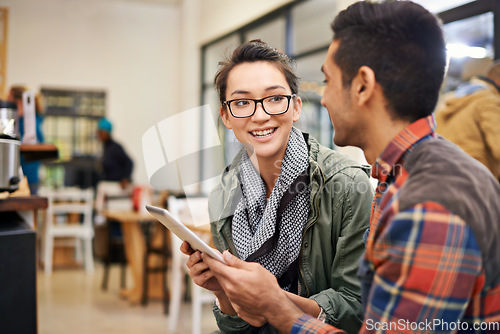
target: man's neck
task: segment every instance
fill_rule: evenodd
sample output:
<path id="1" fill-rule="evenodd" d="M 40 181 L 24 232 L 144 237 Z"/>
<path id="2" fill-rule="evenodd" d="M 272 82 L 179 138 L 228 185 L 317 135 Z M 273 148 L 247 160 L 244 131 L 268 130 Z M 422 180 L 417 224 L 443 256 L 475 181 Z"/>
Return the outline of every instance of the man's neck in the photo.
<path id="1" fill-rule="evenodd" d="M 366 160 L 369 164 L 373 165 L 377 159 L 388 145 L 392 139 L 411 123 L 410 122 L 391 118 L 389 114 L 386 111 L 386 116 L 382 116 L 383 121 L 378 122 L 374 122 L 369 131 L 371 133 L 367 137 L 368 139 L 361 148 L 364 152 Z"/>

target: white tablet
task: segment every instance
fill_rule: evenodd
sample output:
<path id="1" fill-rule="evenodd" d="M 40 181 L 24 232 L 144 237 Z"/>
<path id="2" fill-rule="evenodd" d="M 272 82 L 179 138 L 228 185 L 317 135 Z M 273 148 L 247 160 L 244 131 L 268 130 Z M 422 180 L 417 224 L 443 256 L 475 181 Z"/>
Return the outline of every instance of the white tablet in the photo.
<path id="1" fill-rule="evenodd" d="M 169 212 L 165 209 L 148 205 L 145 206 L 148 212 L 161 222 L 167 228 L 182 240 L 188 242 L 193 250 L 199 250 L 202 252 L 207 254 L 213 258 L 218 260 L 223 263 L 226 264 L 226 263 L 221 254 L 214 249 L 208 245 L 201 239 L 192 231 L 190 230 Z"/>

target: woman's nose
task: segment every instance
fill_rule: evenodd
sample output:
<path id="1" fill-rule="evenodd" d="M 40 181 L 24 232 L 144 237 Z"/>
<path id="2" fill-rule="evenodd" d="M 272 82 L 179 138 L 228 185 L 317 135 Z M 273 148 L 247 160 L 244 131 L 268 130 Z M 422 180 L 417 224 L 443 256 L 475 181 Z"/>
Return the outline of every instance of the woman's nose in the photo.
<path id="1" fill-rule="evenodd" d="M 255 112 L 253 116 L 251 117 L 255 120 L 266 120 L 271 117 L 270 116 L 270 115 L 266 113 L 263 106 L 262 101 L 261 101 L 257 103 Z"/>

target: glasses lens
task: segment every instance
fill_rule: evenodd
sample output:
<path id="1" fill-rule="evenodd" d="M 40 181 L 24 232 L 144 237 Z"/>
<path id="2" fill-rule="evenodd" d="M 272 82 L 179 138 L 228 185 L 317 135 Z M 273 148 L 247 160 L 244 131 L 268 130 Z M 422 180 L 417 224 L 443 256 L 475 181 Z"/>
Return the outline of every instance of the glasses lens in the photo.
<path id="1" fill-rule="evenodd" d="M 289 98 L 287 96 L 279 95 L 274 95 L 276 96 L 271 96 L 265 99 L 264 99 L 263 103 L 264 105 L 264 109 L 270 114 L 279 114 L 283 113 L 287 111 L 289 102 Z"/>
<path id="2" fill-rule="evenodd" d="M 229 105 L 231 111 L 234 116 L 239 117 L 245 117 L 249 116 L 253 113 L 254 109 L 254 100 L 241 99 L 239 100 L 235 100 L 230 102 Z"/>

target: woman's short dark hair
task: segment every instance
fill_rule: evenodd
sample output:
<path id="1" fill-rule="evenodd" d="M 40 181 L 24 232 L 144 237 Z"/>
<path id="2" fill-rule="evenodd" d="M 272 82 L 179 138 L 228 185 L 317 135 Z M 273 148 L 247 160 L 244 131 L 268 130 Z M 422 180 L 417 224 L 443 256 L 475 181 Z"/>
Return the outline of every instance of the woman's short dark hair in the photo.
<path id="1" fill-rule="evenodd" d="M 297 94 L 299 89 L 299 79 L 294 72 L 292 68 L 293 64 L 293 60 L 285 54 L 258 39 L 243 44 L 237 47 L 233 52 L 226 60 L 219 63 L 220 67 L 215 76 L 214 83 L 219 95 L 220 102 L 223 103 L 226 99 L 227 82 L 230 71 L 236 66 L 240 64 L 249 62 L 266 61 L 275 64 L 284 75 L 289 86 L 292 94 Z"/>
<path id="2" fill-rule="evenodd" d="M 335 40 L 341 41 L 333 59 L 342 71 L 343 86 L 349 87 L 361 66 L 368 66 L 374 71 L 377 81 L 381 86 L 387 101 L 389 110 L 395 118 L 413 121 L 429 115 L 433 112 L 438 99 L 446 67 L 446 57 L 445 44 L 439 20 L 422 6 L 409 1 L 387 0 L 381 3 L 365 1 L 355 3 L 340 13 L 331 24 Z"/>

